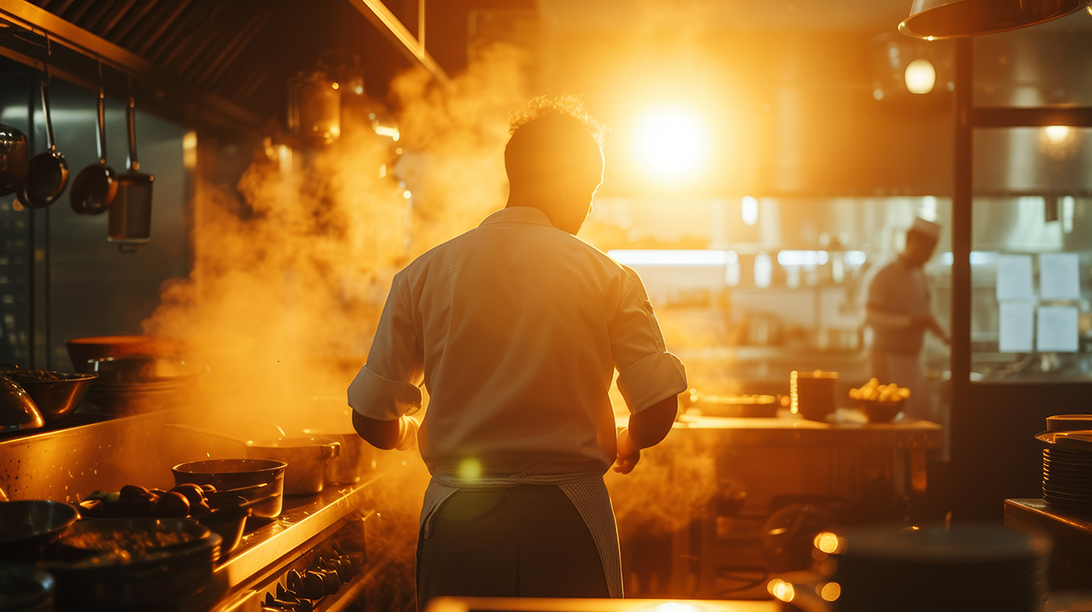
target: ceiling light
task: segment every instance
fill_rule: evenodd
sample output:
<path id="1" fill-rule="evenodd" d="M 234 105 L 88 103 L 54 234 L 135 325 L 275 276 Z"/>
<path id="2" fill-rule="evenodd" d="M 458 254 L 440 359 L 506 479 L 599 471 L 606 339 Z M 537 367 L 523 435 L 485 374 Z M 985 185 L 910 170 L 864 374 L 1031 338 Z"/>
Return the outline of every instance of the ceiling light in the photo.
<path id="1" fill-rule="evenodd" d="M 933 89 L 936 79 L 936 73 L 932 64 L 927 59 L 915 59 L 908 64 L 904 72 L 904 79 L 907 89 L 914 94 L 924 94 L 929 93 Z"/>
<path id="2" fill-rule="evenodd" d="M 1069 14 L 1087 5 L 1089 0 L 1059 0 L 1039 1 L 1017 0 L 913 0 L 909 17 L 899 25 L 900 32 L 910 36 L 930 40 L 971 36 L 1008 31 L 1049 21 Z"/>

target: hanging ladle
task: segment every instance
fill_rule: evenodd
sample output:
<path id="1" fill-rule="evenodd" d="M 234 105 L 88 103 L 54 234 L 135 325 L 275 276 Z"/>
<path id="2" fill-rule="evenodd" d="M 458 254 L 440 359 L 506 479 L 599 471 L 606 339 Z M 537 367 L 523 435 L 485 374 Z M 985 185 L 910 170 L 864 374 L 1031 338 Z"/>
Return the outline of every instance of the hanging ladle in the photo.
<path id="1" fill-rule="evenodd" d="M 97 128 L 99 139 L 99 161 L 84 168 L 76 177 L 71 193 L 71 206 L 76 213 L 95 215 L 106 211 L 116 196 L 118 185 L 116 172 L 106 162 L 106 138 L 105 134 L 104 87 L 100 84 L 97 106 Z"/>
<path id="2" fill-rule="evenodd" d="M 69 177 L 69 168 L 64 155 L 56 150 L 51 120 L 48 93 L 50 78 L 48 64 L 45 65 L 45 76 L 40 85 L 47 139 L 48 149 L 36 155 L 29 160 L 26 180 L 16 194 L 18 199 L 24 206 L 31 208 L 46 208 L 62 195 Z M 47 57 L 49 44 L 47 36 Z"/>

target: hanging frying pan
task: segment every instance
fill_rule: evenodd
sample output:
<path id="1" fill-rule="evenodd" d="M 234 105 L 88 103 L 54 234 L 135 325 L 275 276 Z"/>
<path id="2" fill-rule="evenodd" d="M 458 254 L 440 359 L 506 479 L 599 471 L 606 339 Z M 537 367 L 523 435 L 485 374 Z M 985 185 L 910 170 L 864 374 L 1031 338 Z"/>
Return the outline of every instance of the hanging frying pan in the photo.
<path id="1" fill-rule="evenodd" d="M 5 196 L 15 192 L 25 182 L 28 168 L 28 158 L 27 139 L 24 133 L 17 129 L 8 125 L 0 124 L 0 196 Z"/>
<path id="2" fill-rule="evenodd" d="M 116 173 L 106 162 L 106 148 L 104 98 L 104 88 L 100 85 L 97 106 L 97 121 L 99 161 L 84 168 L 76 177 L 71 193 L 71 206 L 76 213 L 96 215 L 106 211 L 116 196 L 118 186 Z"/>
<path id="3" fill-rule="evenodd" d="M 36 155 L 29 160 L 26 181 L 17 193 L 19 201 L 25 206 L 31 208 L 45 208 L 58 199 L 66 186 L 69 175 L 69 169 L 64 155 L 56 150 L 50 115 L 50 105 L 48 97 L 48 86 L 49 78 L 48 73 L 41 83 L 41 93 L 46 130 L 48 149 Z"/>
<path id="4" fill-rule="evenodd" d="M 127 171 L 118 176 L 118 189 L 116 197 L 109 210 L 108 231 L 108 242 L 118 243 L 123 252 L 131 252 L 137 245 L 146 243 L 150 240 L 151 222 L 153 176 L 140 172 L 135 133 L 135 100 L 130 96 L 127 107 L 128 138 L 130 151 Z"/>

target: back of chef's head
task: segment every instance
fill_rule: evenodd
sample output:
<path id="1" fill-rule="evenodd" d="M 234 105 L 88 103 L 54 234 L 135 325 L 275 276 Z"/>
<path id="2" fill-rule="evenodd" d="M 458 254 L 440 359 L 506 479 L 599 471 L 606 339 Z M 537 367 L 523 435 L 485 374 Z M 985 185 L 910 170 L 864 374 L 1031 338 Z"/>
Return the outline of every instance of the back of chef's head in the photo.
<path id="1" fill-rule="evenodd" d="M 524 190 L 544 190 L 573 189 L 591 194 L 602 180 L 603 160 L 600 145 L 602 128 L 584 112 L 580 100 L 572 95 L 556 98 L 535 98 L 513 117 L 510 140 L 505 151 L 506 169 L 513 192 Z"/>

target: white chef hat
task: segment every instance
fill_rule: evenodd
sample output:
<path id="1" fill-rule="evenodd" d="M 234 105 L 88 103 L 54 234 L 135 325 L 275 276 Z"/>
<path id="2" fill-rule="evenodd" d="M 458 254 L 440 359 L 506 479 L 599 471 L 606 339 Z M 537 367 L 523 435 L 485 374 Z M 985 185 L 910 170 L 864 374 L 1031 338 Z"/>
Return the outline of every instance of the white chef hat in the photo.
<path id="1" fill-rule="evenodd" d="M 915 218 L 915 219 L 909 231 L 918 233 L 933 239 L 938 241 L 941 229 L 941 226 L 937 224 L 921 218 Z"/>

